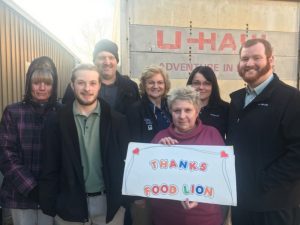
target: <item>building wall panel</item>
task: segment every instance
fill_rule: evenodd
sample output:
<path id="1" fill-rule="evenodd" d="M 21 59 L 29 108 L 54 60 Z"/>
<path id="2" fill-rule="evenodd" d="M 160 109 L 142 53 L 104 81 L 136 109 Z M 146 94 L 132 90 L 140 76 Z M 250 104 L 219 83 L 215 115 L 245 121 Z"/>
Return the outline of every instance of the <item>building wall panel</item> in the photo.
<path id="1" fill-rule="evenodd" d="M 115 35 L 120 44 L 121 54 L 121 72 L 129 75 L 137 80 L 145 66 L 152 64 L 160 64 L 172 69 L 167 70 L 171 78 L 173 87 L 185 85 L 190 72 L 187 68 L 190 64 L 213 65 L 218 65 L 215 71 L 218 77 L 223 98 L 229 100 L 229 93 L 243 86 L 236 69 L 238 61 L 238 51 L 241 45 L 239 34 L 249 35 L 247 39 L 254 33 L 266 35 L 266 39 L 270 41 L 274 49 L 275 59 L 275 72 L 287 83 L 299 88 L 300 20 L 300 2 L 296 0 L 223 0 L 192 0 L 188 1 L 176 0 L 160 0 L 149 6 L 148 0 L 131 0 L 123 1 L 119 0 L 119 29 Z M 235 41 L 236 47 L 226 48 L 222 51 L 215 51 L 207 41 L 204 46 L 209 48 L 200 48 L 196 40 L 203 40 L 197 34 L 204 33 L 205 39 L 209 39 L 212 32 L 222 39 L 217 39 L 217 49 L 223 39 L 226 47 L 231 41 L 223 37 L 225 33 L 231 35 Z M 165 35 L 160 40 L 157 33 L 161 29 Z M 175 31 L 181 32 L 180 39 L 176 39 Z M 229 65 L 230 70 L 225 69 L 224 64 Z"/>
<path id="2" fill-rule="evenodd" d="M 59 41 L 45 29 L 42 28 L 37 22 L 33 22 L 33 19 L 21 10 L 8 0 L 0 0 L 0 96 L 0 117 L 5 107 L 5 106 L 14 102 L 19 101 L 23 98 L 25 90 L 25 75 L 29 66 L 33 59 L 42 56 L 47 56 L 53 59 L 57 67 L 59 79 L 58 84 L 58 94 L 61 98 L 70 79 L 71 70 L 79 60 L 76 56 Z"/>

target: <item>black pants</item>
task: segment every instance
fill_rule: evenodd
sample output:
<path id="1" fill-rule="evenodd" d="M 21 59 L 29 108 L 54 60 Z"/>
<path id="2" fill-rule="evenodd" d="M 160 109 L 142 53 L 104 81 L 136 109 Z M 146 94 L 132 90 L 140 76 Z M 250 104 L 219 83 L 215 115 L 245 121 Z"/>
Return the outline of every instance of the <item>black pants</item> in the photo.
<path id="1" fill-rule="evenodd" d="M 299 207 L 290 209 L 282 209 L 274 211 L 272 211 L 258 212 L 245 210 L 238 207 L 232 207 L 232 225 L 300 225 L 300 209 Z"/>
<path id="2" fill-rule="evenodd" d="M 130 209 L 130 207 L 126 207 L 125 209 L 126 209 L 124 217 L 124 225 L 132 225 L 132 219 Z"/>

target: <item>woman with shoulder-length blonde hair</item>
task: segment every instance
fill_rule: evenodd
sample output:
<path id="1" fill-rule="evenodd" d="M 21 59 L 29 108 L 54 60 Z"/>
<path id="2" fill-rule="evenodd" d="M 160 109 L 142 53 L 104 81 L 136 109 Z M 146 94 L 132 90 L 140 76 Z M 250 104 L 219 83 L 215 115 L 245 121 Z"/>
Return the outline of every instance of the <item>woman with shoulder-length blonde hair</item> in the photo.
<path id="1" fill-rule="evenodd" d="M 149 143 L 157 132 L 168 127 L 170 123 L 170 115 L 168 111 L 167 103 L 166 98 L 167 94 L 170 89 L 170 81 L 167 73 L 164 68 L 156 65 L 152 65 L 145 68 L 140 78 L 140 82 L 139 86 L 141 95 L 141 100 L 135 103 L 131 106 L 127 112 L 127 116 L 131 132 L 132 141 L 140 142 Z"/>
<path id="2" fill-rule="evenodd" d="M 152 143 L 156 143 L 172 145 L 180 144 L 183 145 L 224 145 L 223 139 L 218 131 L 214 127 L 203 125 L 198 117 L 201 106 L 201 104 L 199 92 L 195 91 L 192 87 L 188 86 L 189 87 L 180 88 L 173 90 L 168 98 L 168 104 L 170 112 L 172 116 L 172 123 L 168 128 L 161 131 L 156 135 L 152 141 Z M 192 202 L 187 201 L 183 202 L 171 200 L 159 199 L 151 199 L 152 213 L 152 220 L 155 225 L 167 225 L 165 224 L 180 225 L 202 224 L 209 225 L 221 225 L 224 220 L 221 206 L 212 204 Z"/>
<path id="3" fill-rule="evenodd" d="M 167 128 L 170 124 L 171 119 L 167 105 L 167 94 L 170 89 L 170 81 L 167 73 L 163 67 L 152 65 L 145 68 L 140 78 L 140 86 L 141 99 L 130 107 L 126 114 L 128 119 L 129 126 L 131 133 L 131 141 L 147 143 L 150 143 L 154 136 L 161 130 Z M 134 202 L 132 209 L 133 225 L 151 225 L 150 210 L 147 200 L 140 199 Z"/>

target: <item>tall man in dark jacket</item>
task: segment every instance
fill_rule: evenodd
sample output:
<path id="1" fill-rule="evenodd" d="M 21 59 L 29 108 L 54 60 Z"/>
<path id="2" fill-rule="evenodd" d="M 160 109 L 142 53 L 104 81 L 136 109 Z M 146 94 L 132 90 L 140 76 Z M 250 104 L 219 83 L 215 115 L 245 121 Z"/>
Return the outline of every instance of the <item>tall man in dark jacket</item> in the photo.
<path id="1" fill-rule="evenodd" d="M 128 106 L 140 99 L 137 84 L 133 81 L 121 75 L 117 70 L 117 65 L 119 61 L 118 51 L 118 47 L 115 43 L 111 41 L 106 39 L 101 39 L 95 46 L 93 54 L 93 62 L 98 68 L 100 72 L 101 78 L 101 89 L 99 95 L 103 99 L 115 110 L 123 114 L 125 114 Z M 70 102 L 74 100 L 74 95 L 70 86 L 69 85 L 62 100 L 64 104 L 65 103 Z"/>
<path id="2" fill-rule="evenodd" d="M 274 60 L 270 43 L 262 39 L 254 39 L 246 42 L 240 50 L 240 61 L 238 65 L 238 71 L 243 80 L 247 83 L 247 87 L 237 91 L 231 94 L 229 121 L 228 143 L 234 146 L 236 159 L 237 193 L 238 205 L 232 209 L 232 225 L 299 225 L 300 182 L 300 92 L 296 89 L 283 83 L 273 71 Z"/>
<path id="3" fill-rule="evenodd" d="M 127 122 L 124 116 L 111 109 L 106 102 L 97 97 L 100 87 L 100 75 L 96 66 L 89 64 L 81 64 L 74 69 L 72 73 L 71 84 L 75 94 L 75 101 L 68 104 L 58 112 L 58 114 L 49 120 L 46 127 L 46 137 L 44 161 L 42 173 L 40 181 L 40 202 L 42 210 L 47 214 L 55 216 L 56 224 L 60 225 L 75 224 L 88 224 L 103 225 L 108 223 L 110 225 L 119 225 L 123 224 L 124 214 L 124 210 L 121 206 L 121 190 L 124 162 L 129 138 L 128 133 Z"/>

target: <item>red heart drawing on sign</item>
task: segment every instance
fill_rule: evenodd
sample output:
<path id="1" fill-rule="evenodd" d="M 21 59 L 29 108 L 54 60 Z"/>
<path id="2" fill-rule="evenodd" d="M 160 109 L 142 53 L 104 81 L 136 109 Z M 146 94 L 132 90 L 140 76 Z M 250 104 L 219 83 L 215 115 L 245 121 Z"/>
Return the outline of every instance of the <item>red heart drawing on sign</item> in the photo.
<path id="1" fill-rule="evenodd" d="M 137 148 L 136 148 L 132 151 L 134 155 L 135 154 L 138 155 L 140 150 Z"/>
<path id="2" fill-rule="evenodd" d="M 221 151 L 221 158 L 227 158 L 228 156 L 228 155 L 225 151 Z"/>

